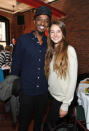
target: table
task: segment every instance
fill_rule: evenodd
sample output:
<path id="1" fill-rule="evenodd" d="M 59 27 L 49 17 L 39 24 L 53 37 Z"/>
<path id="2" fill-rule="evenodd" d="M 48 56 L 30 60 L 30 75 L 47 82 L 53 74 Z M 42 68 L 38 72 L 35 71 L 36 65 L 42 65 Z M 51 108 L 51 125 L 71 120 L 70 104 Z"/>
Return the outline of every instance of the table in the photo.
<path id="1" fill-rule="evenodd" d="M 79 85 L 78 85 L 78 88 L 77 88 L 78 103 L 79 103 L 79 105 L 82 105 L 84 109 L 84 112 L 85 112 L 85 118 L 86 118 L 86 126 L 89 131 L 89 94 L 86 95 L 85 93 L 85 88 L 89 87 L 89 84 L 88 83 L 82 83 L 85 82 L 87 80 L 87 78 L 82 81 L 80 81 Z M 88 79 L 89 79 L 89 78 Z"/>

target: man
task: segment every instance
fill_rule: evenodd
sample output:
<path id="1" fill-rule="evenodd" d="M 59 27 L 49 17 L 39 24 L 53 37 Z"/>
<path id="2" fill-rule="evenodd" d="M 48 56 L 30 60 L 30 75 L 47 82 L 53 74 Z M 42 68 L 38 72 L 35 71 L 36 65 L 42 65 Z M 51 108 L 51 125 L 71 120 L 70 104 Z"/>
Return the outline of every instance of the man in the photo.
<path id="1" fill-rule="evenodd" d="M 20 97 L 20 116 L 19 127 L 19 131 L 27 131 L 32 114 L 33 112 L 34 114 L 34 131 L 41 131 L 41 126 L 43 118 L 44 112 L 46 105 L 47 101 L 47 97 L 48 87 L 47 82 L 45 77 L 44 68 L 44 63 L 45 55 L 47 44 L 47 39 L 45 35 L 45 31 L 49 25 L 51 21 L 51 11 L 48 7 L 44 6 L 40 6 L 42 7 L 37 8 L 34 18 L 34 22 L 35 24 L 36 30 L 22 36 L 18 39 L 13 57 L 12 66 L 12 74 L 14 75 L 18 75 L 21 77 L 21 81 L 22 91 Z"/>

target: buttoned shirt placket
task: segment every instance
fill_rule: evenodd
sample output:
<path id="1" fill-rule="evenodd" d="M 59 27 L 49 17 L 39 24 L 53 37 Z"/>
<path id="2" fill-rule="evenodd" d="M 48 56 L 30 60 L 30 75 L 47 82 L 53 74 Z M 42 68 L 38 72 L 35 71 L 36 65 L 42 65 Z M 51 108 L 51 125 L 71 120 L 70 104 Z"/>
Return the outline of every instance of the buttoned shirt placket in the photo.
<path id="1" fill-rule="evenodd" d="M 41 64 L 41 51 L 42 53 L 41 47 L 39 42 L 36 43 L 39 44 L 39 50 L 38 51 L 39 55 L 38 59 L 37 72 L 37 83 L 36 87 L 39 88 L 40 86 L 40 76 Z"/>

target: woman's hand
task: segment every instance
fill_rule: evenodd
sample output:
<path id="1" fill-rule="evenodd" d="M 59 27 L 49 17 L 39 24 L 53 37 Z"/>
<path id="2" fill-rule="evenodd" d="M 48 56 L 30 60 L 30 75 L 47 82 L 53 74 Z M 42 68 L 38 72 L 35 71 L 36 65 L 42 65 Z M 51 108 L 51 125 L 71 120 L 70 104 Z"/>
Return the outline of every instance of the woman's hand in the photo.
<path id="1" fill-rule="evenodd" d="M 61 108 L 59 111 L 59 114 L 60 118 L 61 118 L 67 115 L 68 112 L 67 111 L 63 111 Z"/>

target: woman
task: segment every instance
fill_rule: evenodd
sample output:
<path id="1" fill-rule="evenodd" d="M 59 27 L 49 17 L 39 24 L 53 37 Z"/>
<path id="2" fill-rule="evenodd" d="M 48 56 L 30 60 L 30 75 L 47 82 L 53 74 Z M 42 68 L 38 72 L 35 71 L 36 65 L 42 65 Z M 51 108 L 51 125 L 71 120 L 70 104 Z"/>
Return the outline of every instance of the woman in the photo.
<path id="1" fill-rule="evenodd" d="M 47 117 L 46 123 L 50 123 L 52 127 L 56 121 L 60 118 L 62 118 L 66 116 L 68 112 L 69 106 L 70 106 L 73 99 L 76 86 L 77 76 L 77 70 L 78 66 L 76 53 L 75 50 L 72 46 L 67 43 L 66 38 L 66 33 L 65 24 L 61 21 L 57 20 L 53 22 L 50 27 L 48 39 L 48 46 L 45 58 L 45 73 L 48 79 L 48 83 L 49 87 L 48 88 L 51 100 L 50 99 L 51 105 L 50 103 L 49 111 Z M 44 130 L 45 131 L 46 131 L 45 127 Z"/>
<path id="2" fill-rule="evenodd" d="M 5 50 L 1 51 L 0 54 L 0 68 L 5 68 L 3 67 L 7 68 L 10 68 L 11 64 L 12 54 L 11 53 L 12 47 L 11 47 L 8 45 L 6 45 Z"/>

